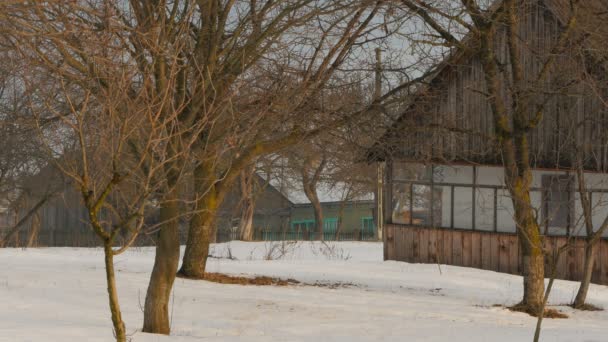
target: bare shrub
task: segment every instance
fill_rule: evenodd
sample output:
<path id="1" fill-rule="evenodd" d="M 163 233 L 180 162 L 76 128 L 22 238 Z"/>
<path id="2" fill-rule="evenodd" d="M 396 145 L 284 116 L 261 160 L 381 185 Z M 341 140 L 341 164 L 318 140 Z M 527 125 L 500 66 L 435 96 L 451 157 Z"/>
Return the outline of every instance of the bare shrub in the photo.
<path id="1" fill-rule="evenodd" d="M 319 243 L 311 243 L 311 250 L 315 256 L 319 255 L 323 255 L 327 260 L 341 260 L 346 261 L 352 258 L 349 252 L 336 243 L 322 241 Z"/>
<path id="2" fill-rule="evenodd" d="M 274 241 L 266 243 L 265 246 L 264 260 L 279 260 L 284 258 L 288 255 L 292 255 L 295 250 L 299 244 L 298 241 L 288 241 L 282 240 L 284 241 Z"/>

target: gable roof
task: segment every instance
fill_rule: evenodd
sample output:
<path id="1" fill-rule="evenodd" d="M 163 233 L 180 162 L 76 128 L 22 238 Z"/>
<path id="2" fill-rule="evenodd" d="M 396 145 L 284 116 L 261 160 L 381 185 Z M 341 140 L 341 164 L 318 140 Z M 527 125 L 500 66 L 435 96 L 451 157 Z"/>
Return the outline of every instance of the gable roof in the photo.
<path id="1" fill-rule="evenodd" d="M 464 63 L 468 63 L 479 51 L 479 41 L 476 35 L 470 33 L 462 39 L 462 45 L 466 48 L 454 48 L 446 58 L 435 67 L 435 71 L 430 74 L 411 97 L 406 109 L 385 133 L 367 152 L 367 161 L 377 161 L 391 158 L 390 143 L 391 137 L 402 135 L 407 121 L 411 119 L 411 109 L 435 87 L 440 83 L 440 79 L 454 67 Z M 585 58 L 590 58 L 594 64 L 599 66 L 608 72 L 608 60 L 607 56 L 608 40 L 608 0 L 580 0 L 581 4 L 579 8 L 575 28 L 571 37 L 571 41 L 582 42 L 585 50 Z M 520 0 L 533 4 L 540 5 L 550 13 L 562 28 L 569 20 L 572 14 L 571 0 Z M 488 9 L 489 14 L 499 10 L 503 4 L 503 0 L 498 0 Z M 459 127 L 452 127 L 455 133 L 464 133 L 464 131 L 458 132 Z M 415 132 L 418 127 L 408 127 Z"/>

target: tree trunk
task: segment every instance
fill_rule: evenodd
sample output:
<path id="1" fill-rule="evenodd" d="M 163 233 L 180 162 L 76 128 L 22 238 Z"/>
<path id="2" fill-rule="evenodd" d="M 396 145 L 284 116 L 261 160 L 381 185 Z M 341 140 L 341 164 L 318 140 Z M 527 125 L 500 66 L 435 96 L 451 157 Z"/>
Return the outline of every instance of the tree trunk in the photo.
<path id="1" fill-rule="evenodd" d="M 157 235 L 155 260 L 146 296 L 144 310 L 144 319 L 143 332 L 168 335 L 170 331 L 169 302 L 179 262 L 179 210 L 177 190 L 172 190 L 161 204 L 160 213 L 160 219 L 162 225 Z"/>
<path id="2" fill-rule="evenodd" d="M 323 241 L 324 239 L 324 233 L 323 235 L 324 227 L 324 219 L 323 210 L 320 201 L 316 197 L 315 195 L 314 201 L 312 201 L 314 212 L 316 228 L 316 233 L 318 236 L 318 240 Z M 314 239 L 314 234 L 312 239 L 313 241 Z"/>
<path id="3" fill-rule="evenodd" d="M 313 208 L 315 219 L 315 231 L 320 241 L 323 241 L 324 239 L 323 233 L 324 221 L 323 211 L 321 203 L 316 192 L 316 183 L 312 182 L 307 182 L 306 179 L 303 183 L 304 192 L 306 196 L 311 203 Z M 314 240 L 315 233 L 313 233 L 309 240 Z"/>
<path id="4" fill-rule="evenodd" d="M 255 205 L 253 195 L 254 176 L 255 169 L 252 167 L 243 171 L 240 176 L 240 183 L 242 206 L 241 219 L 240 217 L 239 225 L 240 239 L 244 241 L 253 241 L 253 221 Z"/>
<path id="5" fill-rule="evenodd" d="M 38 235 L 40 228 L 40 216 L 37 212 L 32 218 L 31 227 L 28 237 L 27 246 L 29 248 L 36 247 L 38 244 Z"/>
<path id="6" fill-rule="evenodd" d="M 593 270 L 595 259 L 595 254 L 598 244 L 592 241 L 588 241 L 585 247 L 585 259 L 583 273 L 583 277 L 580 285 L 574 302 L 573 307 L 577 309 L 584 307 L 590 283 L 592 278 Z"/>
<path id="7" fill-rule="evenodd" d="M 196 167 L 194 171 L 194 181 L 195 193 L 197 196 L 195 207 L 195 211 L 191 218 L 188 233 L 188 238 L 181 268 L 179 272 L 180 275 L 188 278 L 203 279 L 213 230 L 212 228 L 215 223 L 216 214 L 219 206 L 220 198 L 213 178 L 209 168 L 203 164 Z"/>
<path id="8" fill-rule="evenodd" d="M 531 202 L 529 189 L 532 177 L 531 173 L 528 168 L 520 163 L 518 170 L 519 172 L 513 170 L 513 168 L 507 167 L 506 174 L 506 179 L 512 199 L 514 207 L 518 238 L 521 247 L 522 255 L 524 290 L 524 296 L 519 306 L 524 307 L 527 312 L 535 314 L 542 308 L 544 293 L 544 253 L 542 247 L 542 237 L 540 231 Z M 511 166 L 515 165 L 508 162 L 506 164 Z M 507 156 L 506 161 L 511 160 Z"/>
<path id="9" fill-rule="evenodd" d="M 253 225 L 254 209 L 254 205 L 251 200 L 246 200 L 247 203 L 244 203 L 243 211 L 239 225 L 240 237 L 242 241 L 253 241 Z"/>
<path id="10" fill-rule="evenodd" d="M 15 220 L 16 220 L 15 224 L 9 231 L 6 236 L 0 238 L 0 248 L 5 247 L 8 242 L 14 235 L 18 233 L 19 229 L 27 222 L 29 218 L 37 212 L 49 199 L 53 197 L 54 193 L 50 194 L 47 194 L 36 203 L 21 219 L 17 220 L 19 214 L 16 210 L 15 215 Z"/>
<path id="11" fill-rule="evenodd" d="M 112 240 L 106 240 L 104 244 L 105 264 L 107 287 L 109 298 L 109 303 L 114 330 L 115 337 L 117 342 L 126 342 L 126 330 L 125 325 L 122 319 L 118 297 L 113 261 Z"/>
<path id="12" fill-rule="evenodd" d="M 523 262 L 524 297 L 520 304 L 528 309 L 529 312 L 536 313 L 539 311 L 542 306 L 544 291 L 544 257 L 541 251 L 536 251 L 534 247 L 532 251 L 528 253 L 524 251 Z M 527 250 L 526 246 L 521 250 Z"/>

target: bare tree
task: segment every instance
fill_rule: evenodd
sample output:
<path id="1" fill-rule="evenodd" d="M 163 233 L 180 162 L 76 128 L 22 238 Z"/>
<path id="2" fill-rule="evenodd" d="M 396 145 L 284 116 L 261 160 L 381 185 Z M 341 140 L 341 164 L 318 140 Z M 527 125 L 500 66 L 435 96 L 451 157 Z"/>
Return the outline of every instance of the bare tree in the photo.
<path id="1" fill-rule="evenodd" d="M 6 12 L 6 33 L 13 48 L 23 58 L 28 87 L 37 94 L 30 106 L 39 112 L 39 129 L 55 165 L 74 182 L 82 195 L 92 227 L 104 245 L 112 312 L 117 338 L 124 341 L 125 335 L 115 290 L 112 261 L 113 256 L 123 251 L 137 236 L 143 225 L 143 214 L 150 201 L 159 203 L 161 223 L 158 230 L 157 255 L 146 302 L 145 331 L 169 333 L 168 307 L 169 298 L 179 259 L 179 243 L 178 226 L 179 210 L 178 181 L 183 169 L 184 151 L 188 151 L 188 134 L 199 127 L 191 122 L 183 129 L 186 87 L 183 81 L 189 70 L 185 67 L 182 49 L 187 40 L 182 31 L 187 24 L 171 23 L 171 32 L 154 30 L 151 18 L 162 19 L 151 12 L 153 8 L 136 7 L 123 12 L 123 7 L 112 1 L 85 3 L 53 1 L 43 4 L 9 4 Z M 117 237 L 125 231 L 131 232 L 125 245 L 116 251 L 112 249 Z M 190 16 L 190 11 L 183 8 L 179 16 Z"/>
<path id="2" fill-rule="evenodd" d="M 293 3 L 266 2 L 264 6 L 257 2 L 245 9 L 253 14 L 244 17 L 237 25 L 250 25 L 250 19 L 255 18 L 252 31 L 233 31 L 244 41 L 243 48 L 228 52 L 221 58 L 217 54 L 211 59 L 217 63 L 204 68 L 225 68 L 233 64 L 240 66 L 235 71 L 234 77 L 227 80 L 221 73 L 209 72 L 222 78 L 211 82 L 217 90 L 206 101 L 215 104 L 215 111 L 207 115 L 223 119 L 223 124 L 215 127 L 201 136 L 200 144 L 205 147 L 196 151 L 197 163 L 194 169 L 194 187 L 196 195 L 195 214 L 190 222 L 188 240 L 180 273 L 186 277 L 203 278 L 210 243 L 217 209 L 242 170 L 249 165 L 259 156 L 276 152 L 345 122 L 345 117 L 336 117 L 330 122 L 315 122 L 317 109 L 311 99 L 332 80 L 332 75 L 347 62 L 352 50 L 367 38 L 374 19 L 378 14 L 382 1 L 347 1 L 325 2 L 297 1 Z M 250 101 L 242 101 L 241 105 L 229 103 L 222 105 L 217 100 L 233 98 L 226 91 L 254 79 L 257 87 L 248 88 Z M 225 13 L 232 8 L 229 2 L 217 13 Z M 303 49 L 289 50 L 290 44 L 300 45 Z M 221 26 L 213 32 L 226 32 L 226 28 Z M 221 51 L 213 47 L 210 52 Z M 220 36 L 213 42 L 221 42 Z M 225 24 L 222 20 L 214 22 Z"/>
<path id="3" fill-rule="evenodd" d="M 402 0 L 403 4 L 419 15 L 432 31 L 436 32 L 447 46 L 453 46 L 465 51 L 472 48 L 468 42 L 475 40 L 479 45 L 475 45 L 484 74 L 485 82 L 484 92 L 490 106 L 494 125 L 493 137 L 501 154 L 505 171 L 505 181 L 514 206 L 514 215 L 523 258 L 524 295 L 519 308 L 537 316 L 543 308 L 545 263 L 541 229 L 536 217 L 536 212 L 531 202 L 530 193 L 532 177 L 530 155 L 531 151 L 528 139 L 529 132 L 534 129 L 542 118 L 545 103 L 537 103 L 538 96 L 550 93 L 556 85 L 547 86 L 550 74 L 554 67 L 557 59 L 569 42 L 569 37 L 576 23 L 576 11 L 579 5 L 577 1 L 571 2 L 570 16 L 555 41 L 539 54 L 538 66 L 534 71 L 527 67 L 522 59 L 522 44 L 519 34 L 522 30 L 521 23 L 527 14 L 528 2 L 516 0 L 504 0 L 488 8 L 482 1 L 462 0 L 460 10 L 467 14 L 469 20 L 460 18 L 452 13 L 457 12 L 431 6 L 421 1 Z M 455 23 L 468 34 L 464 41 L 444 24 L 448 22 Z M 497 50 L 503 46 L 497 43 L 500 38 L 506 40 L 506 51 Z"/>
<path id="4" fill-rule="evenodd" d="M 580 285 L 573 303 L 573 307 L 577 309 L 583 309 L 587 307 L 586 300 L 588 291 L 592 278 L 593 272 L 598 245 L 604 233 L 608 228 L 608 216 L 604 218 L 602 223 L 597 230 L 594 229 L 593 218 L 595 209 L 600 205 L 606 204 L 599 200 L 595 207 L 592 202 L 592 195 L 587 186 L 585 178 L 584 165 L 583 161 L 579 159 L 576 169 L 576 177 L 578 186 L 577 190 L 579 194 L 582 211 L 582 217 L 585 234 L 585 254 L 582 277 Z"/>

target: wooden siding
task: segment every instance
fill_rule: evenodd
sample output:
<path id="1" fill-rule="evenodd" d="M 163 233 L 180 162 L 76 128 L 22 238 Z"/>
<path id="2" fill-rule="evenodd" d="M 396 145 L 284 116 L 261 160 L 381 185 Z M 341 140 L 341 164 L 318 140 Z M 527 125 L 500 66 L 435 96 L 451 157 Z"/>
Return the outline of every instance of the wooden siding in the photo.
<path id="1" fill-rule="evenodd" d="M 428 161 L 463 161 L 487 164 L 501 164 L 501 157 L 493 138 L 494 132 L 494 123 L 486 92 L 484 73 L 478 54 L 478 42 L 473 38 L 466 40 L 467 48 L 454 54 L 443 63 L 443 67 L 424 89 L 418 92 L 409 107 L 370 153 L 376 155 L 378 159 L 394 159 Z M 529 118 L 536 116 L 536 106 L 545 103 L 542 120 L 528 135 L 531 147 L 530 155 L 533 167 L 566 168 L 571 166 L 574 145 L 583 146 L 588 169 L 608 170 L 608 110 L 600 97 L 607 95 L 606 81 L 598 78 L 606 71 L 600 71 L 597 64 L 585 57 L 587 49 L 581 49 L 581 40 L 573 39 L 573 45 L 559 55 L 547 81 L 538 89 L 531 89 L 535 102 L 530 107 Z M 520 10 L 519 36 L 522 40 L 520 55 L 526 78 L 531 81 L 535 80 L 562 30 L 562 26 L 555 14 L 540 1 L 523 1 Z M 498 60 L 508 68 L 508 51 L 506 47 L 505 28 L 499 28 L 496 36 L 494 49 Z M 510 108 L 510 71 L 504 70 L 501 88 L 506 104 Z"/>
<path id="2" fill-rule="evenodd" d="M 511 234 L 436 228 L 437 229 L 385 224 L 384 229 L 384 260 L 403 261 L 413 263 L 436 263 L 457 266 L 476 268 L 504 273 L 521 275 L 521 263 L 518 239 L 515 234 Z M 582 277 L 582 270 L 584 263 L 584 242 L 581 238 L 574 241 L 574 247 L 562 255 L 558 263 L 557 274 L 557 279 L 580 281 Z M 608 285 L 608 241 L 603 239 L 596 251 L 596 260 L 592 279 L 592 283 Z M 545 237 L 545 247 L 550 248 L 566 244 L 566 237 Z"/>

